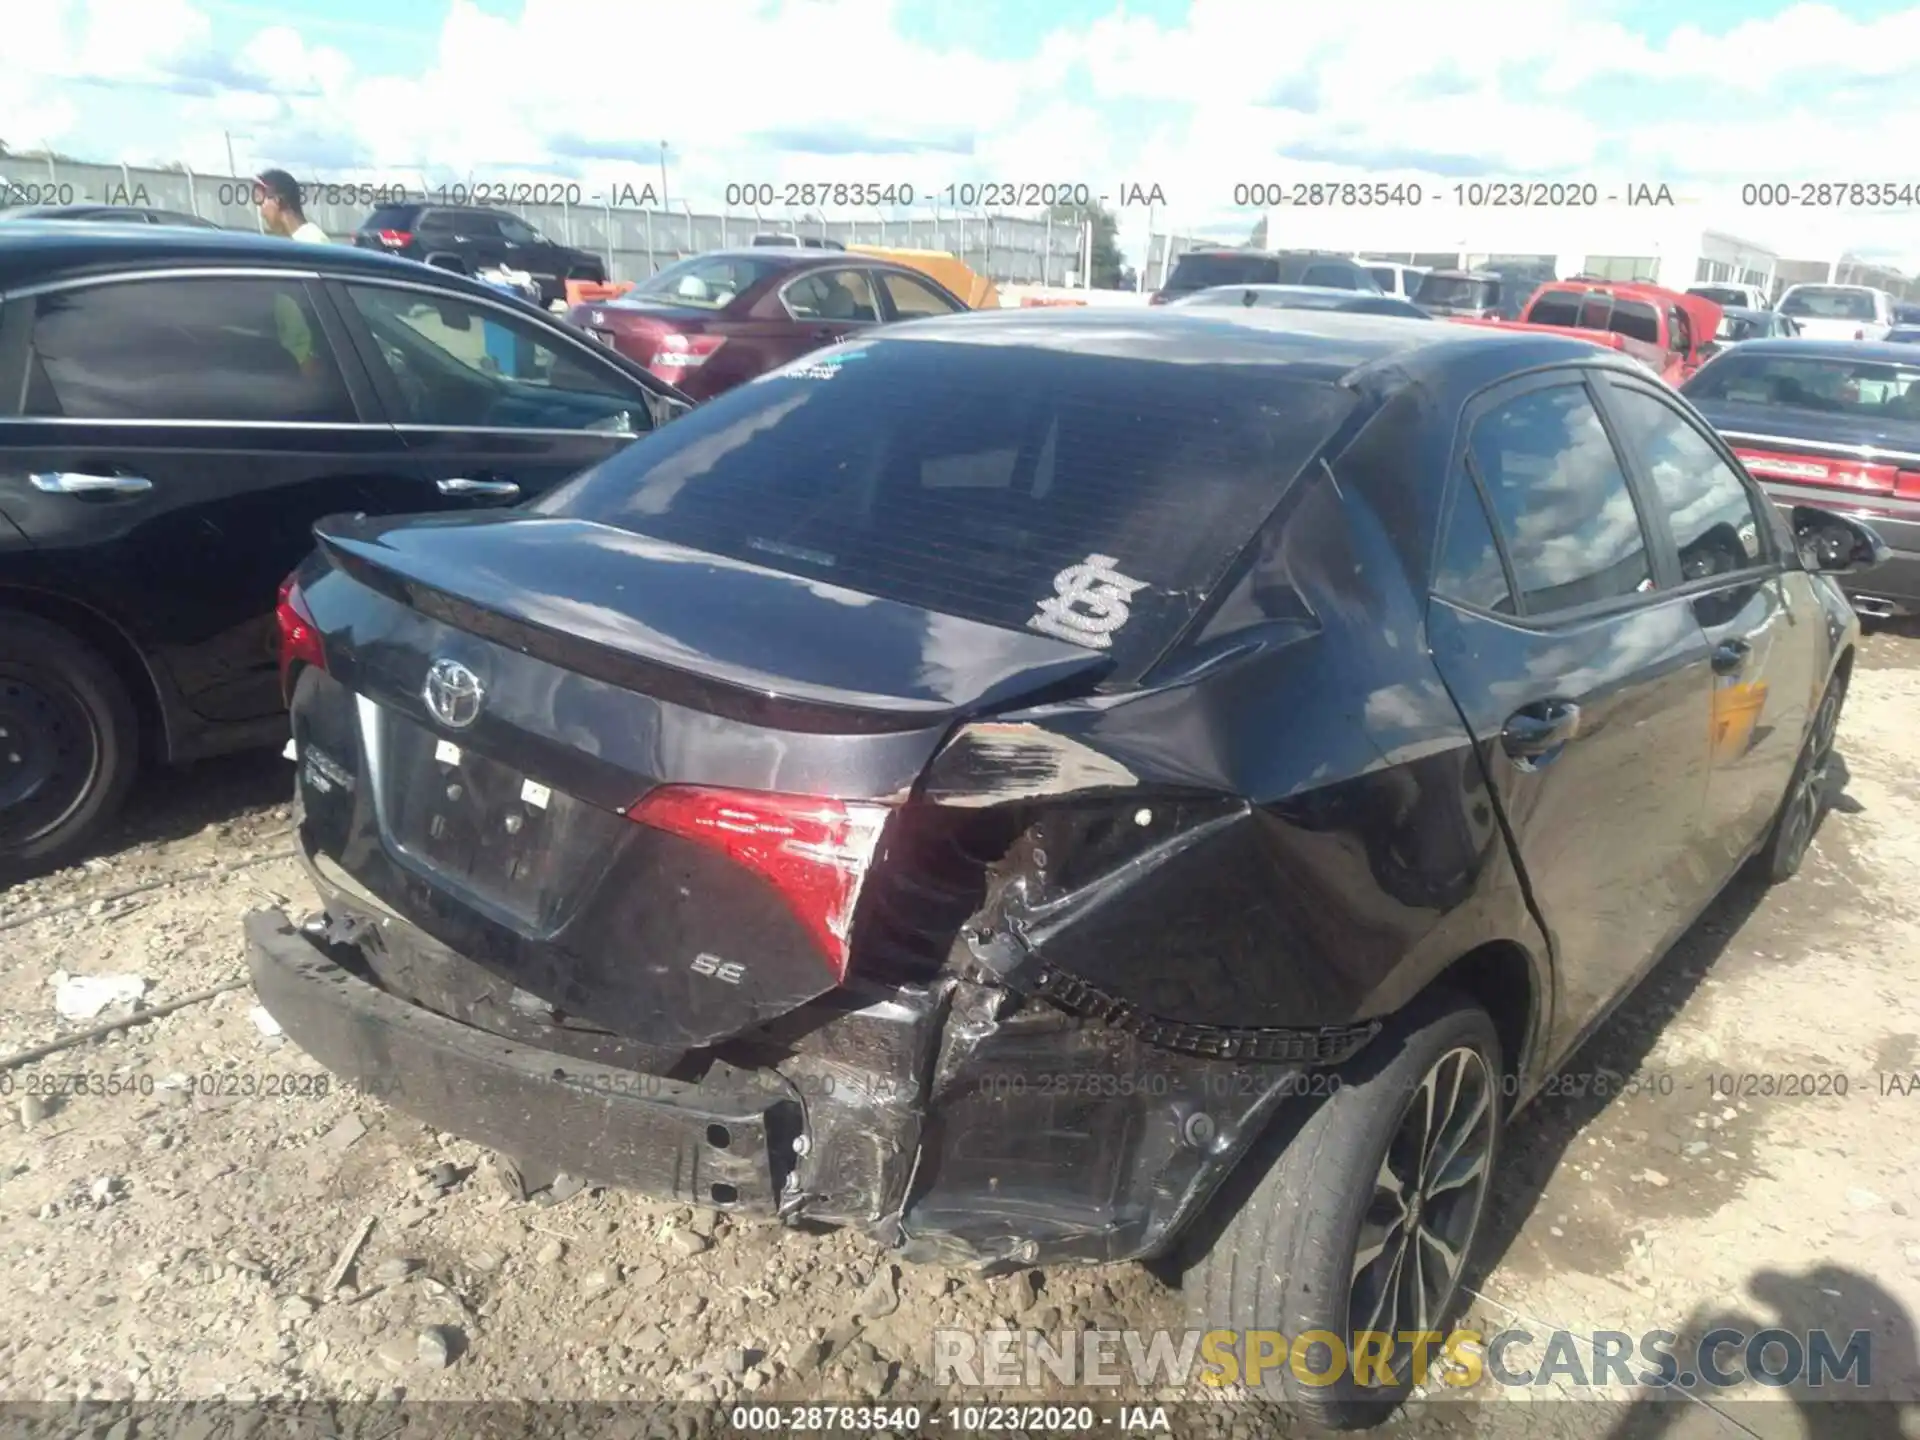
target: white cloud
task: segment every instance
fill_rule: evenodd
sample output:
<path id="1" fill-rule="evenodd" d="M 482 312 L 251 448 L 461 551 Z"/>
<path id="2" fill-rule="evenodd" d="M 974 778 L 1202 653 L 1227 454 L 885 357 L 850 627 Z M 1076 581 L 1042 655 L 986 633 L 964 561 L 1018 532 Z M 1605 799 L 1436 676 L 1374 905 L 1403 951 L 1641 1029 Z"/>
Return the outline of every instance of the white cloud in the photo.
<path id="1" fill-rule="evenodd" d="M 1620 175 L 1712 181 L 1828 175 L 1910 181 L 1910 137 L 1920 130 L 1914 56 L 1920 54 L 1920 5 L 1870 21 L 1806 3 L 1709 31 L 1690 23 L 1654 39 L 1625 27 L 1604 0 L 1484 0 L 1451 21 L 1410 0 L 1353 6 L 1274 6 L 1270 0 L 1193 0 L 1181 22 L 1167 25 L 1126 11 L 1040 36 L 1026 59 L 993 59 L 907 40 L 899 20 L 909 0 L 526 0 L 511 17 L 448 0 L 425 64 L 395 65 L 374 27 L 267 22 L 248 28 L 223 6 L 218 30 L 193 0 L 45 0 L 9 18 L 9 65 L 0 76 L 0 138 L 17 147 L 46 143 L 104 159 L 170 155 L 203 170 L 225 168 L 224 130 L 247 135 L 243 166 L 279 162 L 329 178 L 438 180 L 504 173 L 577 176 L 587 185 L 658 183 L 658 144 L 669 143 L 672 196 L 713 209 L 730 181 L 877 180 L 933 191 L 955 180 L 1087 181 L 1098 194 L 1125 180 L 1162 183 L 1172 204 L 1155 221 L 1241 239 L 1258 216 L 1230 206 L 1235 182 L 1398 175 Z M 1914 218 L 1765 212 L 1738 229 L 1785 248 L 1903 247 L 1920 257 Z M 113 129 L 100 80 L 133 81 L 160 96 L 171 124 Z M 1138 258 L 1147 217 L 1122 214 L 1123 243 Z"/>

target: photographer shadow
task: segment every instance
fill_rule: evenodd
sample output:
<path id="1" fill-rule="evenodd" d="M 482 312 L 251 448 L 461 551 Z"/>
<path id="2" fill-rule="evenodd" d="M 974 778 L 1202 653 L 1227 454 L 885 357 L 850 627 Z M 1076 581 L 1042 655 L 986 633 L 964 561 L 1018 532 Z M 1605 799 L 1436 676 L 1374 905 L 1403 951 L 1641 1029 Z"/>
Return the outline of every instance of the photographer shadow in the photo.
<path id="1" fill-rule="evenodd" d="M 1661 1440 L 1716 1435 L 1805 1436 L 1812 1440 L 1902 1440 L 1920 1433 L 1920 1352 L 1913 1320 L 1899 1300 L 1868 1276 L 1827 1264 L 1797 1275 L 1766 1269 L 1752 1275 L 1747 1292 L 1771 1318 L 1729 1309 L 1701 1309 L 1688 1318 L 1671 1353 L 1682 1367 L 1698 1354 L 1702 1339 L 1717 1330 L 1737 1331 L 1742 1338 L 1717 1349 L 1717 1366 L 1725 1375 L 1748 1373 L 1756 1357 L 1777 1375 L 1787 1369 L 1787 1350 L 1775 1343 L 1759 1358 L 1750 1354 L 1746 1342 L 1767 1329 L 1788 1332 L 1802 1349 L 1801 1370 L 1809 1368 L 1808 1336 L 1821 1331 L 1845 1373 L 1829 1373 L 1817 1389 L 1802 1374 L 1794 1383 L 1770 1389 L 1757 1384 L 1740 1388 L 1741 1398 L 1716 1398 L 1713 1390 L 1695 1386 L 1691 1393 L 1706 1403 L 1698 1406 L 1670 1391 L 1650 1391 L 1637 1400 L 1607 1434 L 1606 1440 Z M 1860 1364 L 1847 1372 L 1849 1341 L 1856 1332 L 1867 1332 Z"/>

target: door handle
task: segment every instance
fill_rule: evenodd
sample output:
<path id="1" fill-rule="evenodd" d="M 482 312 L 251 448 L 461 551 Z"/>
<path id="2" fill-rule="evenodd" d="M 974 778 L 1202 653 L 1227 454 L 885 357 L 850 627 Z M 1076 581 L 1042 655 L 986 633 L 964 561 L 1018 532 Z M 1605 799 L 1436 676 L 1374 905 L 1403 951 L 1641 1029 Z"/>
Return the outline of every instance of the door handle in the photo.
<path id="1" fill-rule="evenodd" d="M 49 493 L 78 495 L 85 494 L 133 495 L 148 492 L 153 488 L 150 480 L 140 476 L 104 474 L 81 472 L 42 472 L 30 475 L 31 484 L 37 489 Z"/>
<path id="2" fill-rule="evenodd" d="M 1716 674 L 1727 675 L 1738 673 L 1745 665 L 1751 653 L 1751 645 L 1744 640 L 1730 639 L 1717 644 L 1712 653 L 1712 669 Z"/>
<path id="3" fill-rule="evenodd" d="M 1508 755 L 1518 761 L 1529 762 L 1546 758 L 1578 735 L 1580 720 L 1580 708 L 1569 700 L 1547 700 L 1523 707 L 1508 718 L 1501 732 L 1502 744 Z"/>
<path id="4" fill-rule="evenodd" d="M 437 482 L 437 488 L 441 494 L 452 496 L 481 496 L 503 498 L 516 498 L 521 494 L 520 487 L 516 482 L 465 478 L 443 478 Z"/>

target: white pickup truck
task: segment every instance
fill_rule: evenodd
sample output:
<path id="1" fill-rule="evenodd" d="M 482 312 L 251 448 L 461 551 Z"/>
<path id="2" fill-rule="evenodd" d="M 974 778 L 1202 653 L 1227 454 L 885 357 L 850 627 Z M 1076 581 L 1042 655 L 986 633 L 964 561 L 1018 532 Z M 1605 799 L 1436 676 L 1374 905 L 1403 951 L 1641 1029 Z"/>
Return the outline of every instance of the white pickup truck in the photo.
<path id="1" fill-rule="evenodd" d="M 1894 302 L 1886 291 L 1864 286 L 1825 284 L 1798 284 L 1786 289 L 1776 309 L 1799 324 L 1801 335 L 1813 339 L 1885 341 L 1894 324 Z"/>

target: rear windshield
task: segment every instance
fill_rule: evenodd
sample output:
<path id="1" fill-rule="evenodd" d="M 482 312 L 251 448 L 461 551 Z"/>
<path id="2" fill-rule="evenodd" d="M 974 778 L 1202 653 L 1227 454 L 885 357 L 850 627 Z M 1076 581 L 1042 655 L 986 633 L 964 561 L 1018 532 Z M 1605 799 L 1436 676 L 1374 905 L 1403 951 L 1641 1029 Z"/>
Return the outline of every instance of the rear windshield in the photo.
<path id="1" fill-rule="evenodd" d="M 1491 282 L 1461 277 L 1429 275 L 1422 279 L 1416 298 L 1420 303 L 1456 307 L 1481 307 L 1493 303 L 1496 292 Z"/>
<path id="2" fill-rule="evenodd" d="M 697 256 L 671 265 L 636 285 L 625 298 L 658 302 L 703 309 L 722 309 L 739 295 L 771 274 L 791 268 L 787 263 L 761 260 L 749 256 L 723 255 Z"/>
<path id="3" fill-rule="evenodd" d="M 1222 285 L 1276 283 L 1280 280 L 1278 262 L 1273 257 L 1256 254 L 1206 253 L 1190 253 L 1180 257 L 1166 286 L 1170 290 L 1190 290 Z"/>
<path id="4" fill-rule="evenodd" d="M 1835 287 L 1797 287 L 1781 300 L 1779 313 L 1809 318 L 1872 321 L 1875 317 L 1875 302 L 1872 293 L 1864 290 Z"/>
<path id="5" fill-rule="evenodd" d="M 1684 389 L 1689 398 L 1698 402 L 1718 401 L 1780 407 L 1811 412 L 1864 416 L 1920 423 L 1920 365 L 1854 361 L 1809 356 L 1757 355 L 1731 350 L 1700 371 Z"/>
<path id="6" fill-rule="evenodd" d="M 1745 307 L 1748 303 L 1748 297 L 1744 292 L 1725 287 L 1707 286 L 1696 286 L 1689 289 L 1687 294 L 1711 300 L 1723 306 Z"/>
<path id="7" fill-rule="evenodd" d="M 411 205 L 397 204 L 377 207 L 367 218 L 360 227 L 363 231 L 406 230 L 412 225 L 417 208 Z"/>
<path id="8" fill-rule="evenodd" d="M 819 354 L 719 396 L 530 505 L 531 511 L 591 520 L 837 586 L 1009 629 L 1032 629 L 1110 651 L 1122 672 L 1149 661 L 1175 636 L 1275 504 L 1288 481 L 1313 459 L 1357 402 L 1350 392 L 1255 365 L 1176 364 L 1107 355 L 899 338 Z M 926 664 L 940 664 L 938 626 L 928 630 Z"/>

